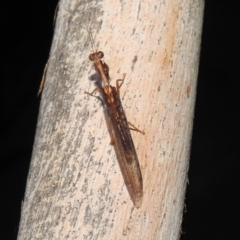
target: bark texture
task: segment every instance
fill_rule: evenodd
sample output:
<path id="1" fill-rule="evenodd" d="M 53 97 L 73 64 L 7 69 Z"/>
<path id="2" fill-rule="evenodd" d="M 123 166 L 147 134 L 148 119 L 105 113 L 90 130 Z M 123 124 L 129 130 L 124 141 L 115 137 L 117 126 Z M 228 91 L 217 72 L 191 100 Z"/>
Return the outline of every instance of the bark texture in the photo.
<path id="1" fill-rule="evenodd" d="M 35 239 L 53 240 L 70 239 L 106 239 L 110 240 L 135 239 L 143 240 L 150 239 L 179 239 L 180 233 L 189 160 L 189 156 L 198 69 L 204 0 L 194 0 L 114 1 L 110 0 L 98 1 L 60 0 L 59 9 L 42 98 L 33 153 L 22 212 L 18 240 Z M 126 72 L 126 80 L 121 89 L 122 103 L 129 121 L 145 132 L 145 136 L 132 131 L 133 140 L 137 151 L 143 177 L 143 197 L 142 206 L 138 209 L 134 207 L 124 183 L 109 136 L 100 101 L 83 93 L 94 89 L 94 83 L 88 79 L 95 71 L 87 56 L 94 50 L 89 35 L 90 28 L 97 48 L 105 53 L 105 60 L 109 67 L 113 86 L 116 79 L 122 78 L 122 74 Z"/>

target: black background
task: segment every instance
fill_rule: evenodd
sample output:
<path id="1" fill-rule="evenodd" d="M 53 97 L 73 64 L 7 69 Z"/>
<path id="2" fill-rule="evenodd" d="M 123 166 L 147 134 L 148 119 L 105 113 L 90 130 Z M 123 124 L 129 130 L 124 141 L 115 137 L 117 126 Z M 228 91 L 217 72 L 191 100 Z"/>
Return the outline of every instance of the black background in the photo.
<path id="1" fill-rule="evenodd" d="M 205 7 L 197 97 L 196 103 L 188 186 L 186 197 L 186 209 L 183 217 L 182 240 L 235 239 L 238 225 L 236 209 L 238 202 L 237 198 L 238 190 L 237 178 L 239 170 L 237 166 L 237 111 L 237 96 L 239 92 L 239 60 L 237 61 L 239 54 L 239 40 L 237 43 L 237 33 L 239 29 L 239 21 L 237 21 L 237 1 L 223 1 L 207 1 Z M 44 66 L 48 58 L 53 32 L 53 14 L 58 0 L 12 1 L 1 0 L 1 42 L 0 46 L 1 60 L 1 83 L 0 88 L 1 118 L 0 181 L 0 217 L 0 238 L 5 240 L 16 239 L 19 225 L 21 203 L 23 199 L 34 138 L 40 99 L 36 97 Z"/>

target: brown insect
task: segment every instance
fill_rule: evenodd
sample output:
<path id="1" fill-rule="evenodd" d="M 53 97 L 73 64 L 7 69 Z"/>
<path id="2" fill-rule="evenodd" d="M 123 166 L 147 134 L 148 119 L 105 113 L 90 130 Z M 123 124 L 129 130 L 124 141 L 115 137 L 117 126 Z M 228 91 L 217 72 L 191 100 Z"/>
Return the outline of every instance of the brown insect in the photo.
<path id="1" fill-rule="evenodd" d="M 37 97 L 40 95 L 43 90 L 45 82 L 46 73 L 48 66 L 49 62 L 49 58 L 47 62 L 45 65 L 41 81 L 37 95 Z"/>
<path id="2" fill-rule="evenodd" d="M 92 96 L 96 90 L 100 92 L 101 98 L 104 108 L 104 113 L 107 125 L 110 135 L 111 139 L 111 143 L 114 147 L 115 152 L 125 183 L 131 198 L 134 204 L 137 208 L 141 206 L 142 199 L 143 195 L 143 184 L 141 172 L 139 163 L 137 155 L 132 139 L 131 134 L 129 129 L 134 130 L 144 134 L 144 132 L 138 130 L 135 126 L 128 122 L 121 103 L 120 98 L 120 88 L 123 83 L 125 78 L 125 74 L 123 75 L 123 79 L 118 79 L 116 82 L 116 87 L 110 86 L 109 70 L 108 66 L 102 59 L 105 53 L 99 51 L 89 55 L 89 59 L 94 62 L 95 68 L 101 79 L 101 86 L 98 86 L 92 93 L 84 92 Z M 129 125 L 132 127 L 131 129 Z"/>

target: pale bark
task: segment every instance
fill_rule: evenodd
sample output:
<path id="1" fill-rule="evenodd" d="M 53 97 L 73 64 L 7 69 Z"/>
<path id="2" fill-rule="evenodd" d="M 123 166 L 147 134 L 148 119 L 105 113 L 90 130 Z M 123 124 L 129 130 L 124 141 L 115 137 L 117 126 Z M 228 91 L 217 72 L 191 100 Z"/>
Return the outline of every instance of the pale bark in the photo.
<path id="1" fill-rule="evenodd" d="M 153 239 L 179 239 L 180 233 L 188 167 L 199 59 L 201 32 L 204 0 L 196 0 L 112 1 L 114 0 L 96 1 L 62 0 L 60 2 L 55 31 L 42 98 L 32 159 L 22 211 L 18 240 L 35 239 L 109 239 L 136 239 L 140 240 Z M 145 136 L 132 131 L 133 139 L 138 155 L 143 177 L 143 188 L 144 192 L 142 206 L 138 209 L 134 207 L 123 181 L 113 147 L 109 145 L 110 141 L 100 101 L 87 95 L 83 91 L 91 91 L 95 86 L 88 78 L 95 72 L 92 62 L 88 61 L 88 56 L 93 50 L 88 31 L 91 28 L 97 49 L 105 52 L 105 61 L 109 66 L 112 86 L 126 72 L 126 80 L 121 89 L 122 103 L 129 121 L 145 132 Z"/>

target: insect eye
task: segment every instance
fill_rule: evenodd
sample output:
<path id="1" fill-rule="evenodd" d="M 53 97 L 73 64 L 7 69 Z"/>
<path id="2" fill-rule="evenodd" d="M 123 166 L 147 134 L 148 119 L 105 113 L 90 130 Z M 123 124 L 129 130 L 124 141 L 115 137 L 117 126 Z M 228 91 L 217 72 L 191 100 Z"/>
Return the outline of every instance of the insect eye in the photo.
<path id="1" fill-rule="evenodd" d="M 94 57 L 93 54 L 90 54 L 89 56 L 89 60 L 92 61 L 94 61 Z"/>
<path id="2" fill-rule="evenodd" d="M 104 53 L 101 51 L 100 50 L 97 54 L 98 58 L 100 59 L 104 57 Z"/>

